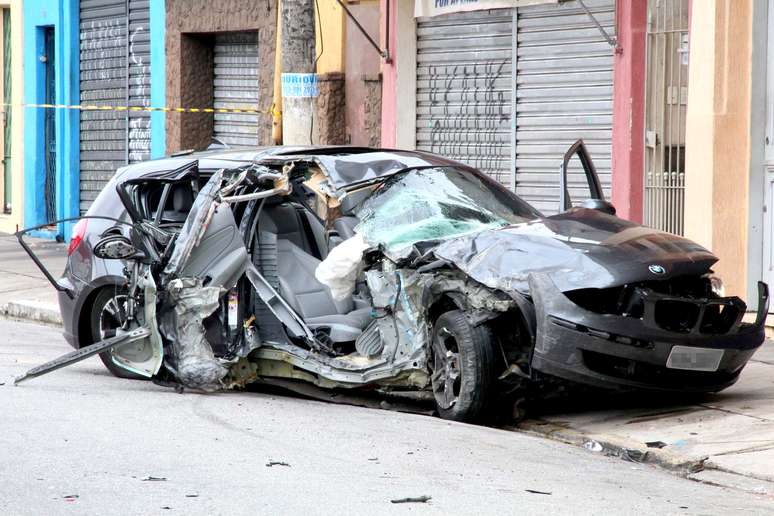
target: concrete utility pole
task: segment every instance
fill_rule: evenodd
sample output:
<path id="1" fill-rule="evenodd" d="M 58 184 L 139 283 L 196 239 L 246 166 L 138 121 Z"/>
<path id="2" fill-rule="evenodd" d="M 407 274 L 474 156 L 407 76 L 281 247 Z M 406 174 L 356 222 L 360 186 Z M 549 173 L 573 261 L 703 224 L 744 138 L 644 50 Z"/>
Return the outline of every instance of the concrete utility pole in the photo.
<path id="1" fill-rule="evenodd" d="M 283 113 L 282 118 L 283 145 L 310 145 L 314 111 L 316 106 L 317 86 L 315 64 L 315 25 L 314 0 L 281 0 L 281 48 Z"/>

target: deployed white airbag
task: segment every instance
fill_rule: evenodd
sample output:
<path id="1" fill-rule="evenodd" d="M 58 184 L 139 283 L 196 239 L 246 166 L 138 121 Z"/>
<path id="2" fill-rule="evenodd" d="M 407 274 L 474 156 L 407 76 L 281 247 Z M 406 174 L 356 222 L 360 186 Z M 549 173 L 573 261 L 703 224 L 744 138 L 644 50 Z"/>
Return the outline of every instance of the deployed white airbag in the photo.
<path id="1" fill-rule="evenodd" d="M 344 241 L 331 250 L 326 258 L 316 267 L 315 276 L 318 281 L 329 288 L 334 300 L 341 301 L 352 295 L 354 291 L 364 252 L 369 246 L 359 233 Z"/>

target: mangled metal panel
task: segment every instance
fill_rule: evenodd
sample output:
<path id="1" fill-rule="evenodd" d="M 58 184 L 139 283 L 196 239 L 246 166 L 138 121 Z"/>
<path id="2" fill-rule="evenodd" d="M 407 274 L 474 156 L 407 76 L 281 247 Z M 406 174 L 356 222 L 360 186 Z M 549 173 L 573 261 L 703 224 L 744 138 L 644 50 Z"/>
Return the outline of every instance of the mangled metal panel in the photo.
<path id="1" fill-rule="evenodd" d="M 342 156 L 321 154 L 315 156 L 312 160 L 318 163 L 329 178 L 334 188 L 341 189 L 359 183 L 391 175 L 403 170 L 411 168 L 420 168 L 434 166 L 456 166 L 460 164 L 442 157 L 419 152 L 397 151 L 374 151 L 376 152 L 344 154 Z"/>
<path id="2" fill-rule="evenodd" d="M 220 170 L 214 174 L 201 190 L 196 198 L 180 232 L 175 241 L 174 249 L 162 274 L 168 277 L 175 277 L 186 264 L 193 250 L 198 244 L 207 228 L 209 221 L 213 215 L 216 207 L 215 202 L 218 197 L 224 172 Z"/>
<path id="3" fill-rule="evenodd" d="M 172 280 L 166 287 L 168 308 L 161 316 L 160 327 L 162 332 L 171 344 L 170 356 L 173 362 L 169 367 L 180 382 L 187 387 L 211 391 L 218 390 L 222 385 L 221 380 L 228 374 L 228 369 L 214 355 L 212 348 L 205 335 L 203 321 L 220 307 L 220 301 L 226 290 L 215 286 L 204 286 L 202 278 L 184 278 Z"/>
<path id="4" fill-rule="evenodd" d="M 528 275 L 532 273 L 548 273 L 561 291 L 585 288 L 606 288 L 639 281 L 670 278 L 688 274 L 706 274 L 718 258 L 699 245 L 680 237 L 637 225 L 594 210 L 582 209 L 494 231 L 465 236 L 442 243 L 432 251 L 436 256 L 454 264 L 475 280 L 491 288 L 529 293 Z M 649 268 L 653 263 L 665 269 L 656 276 Z"/>

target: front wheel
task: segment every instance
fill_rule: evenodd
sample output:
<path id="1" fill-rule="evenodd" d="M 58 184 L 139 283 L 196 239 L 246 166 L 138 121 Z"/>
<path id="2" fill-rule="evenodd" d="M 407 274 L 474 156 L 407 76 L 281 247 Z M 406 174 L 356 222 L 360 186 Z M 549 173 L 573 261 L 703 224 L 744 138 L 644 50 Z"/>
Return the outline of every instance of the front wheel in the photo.
<path id="1" fill-rule="evenodd" d="M 430 363 L 432 387 L 438 411 L 442 418 L 465 422 L 480 422 L 488 417 L 495 395 L 495 375 L 494 340 L 490 329 L 485 325 L 471 326 L 462 311 L 454 310 L 445 313 L 439 317 L 434 325 Z"/>
<path id="2" fill-rule="evenodd" d="M 126 306 L 128 297 L 125 289 L 118 287 L 105 287 L 99 291 L 92 304 L 90 316 L 90 325 L 92 342 L 97 342 L 115 336 L 117 330 L 125 325 L 127 320 Z M 98 355 L 105 366 L 113 375 L 121 378 L 146 380 L 147 378 L 127 370 L 117 365 L 112 358 L 113 353 L 126 353 L 132 355 L 131 345 L 124 348 L 109 350 Z"/>

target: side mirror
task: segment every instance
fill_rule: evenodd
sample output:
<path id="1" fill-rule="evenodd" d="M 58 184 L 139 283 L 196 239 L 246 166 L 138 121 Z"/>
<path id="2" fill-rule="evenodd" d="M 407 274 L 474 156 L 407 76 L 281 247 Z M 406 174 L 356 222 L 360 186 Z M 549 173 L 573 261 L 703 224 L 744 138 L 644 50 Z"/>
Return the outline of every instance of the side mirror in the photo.
<path id="1" fill-rule="evenodd" d="M 140 252 L 134 247 L 129 239 L 122 235 L 111 235 L 102 239 L 94 246 L 93 251 L 94 255 L 102 259 L 128 259 L 139 256 Z"/>

